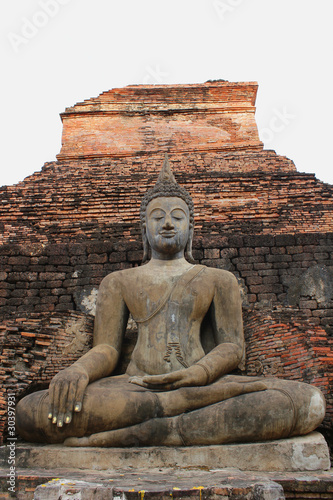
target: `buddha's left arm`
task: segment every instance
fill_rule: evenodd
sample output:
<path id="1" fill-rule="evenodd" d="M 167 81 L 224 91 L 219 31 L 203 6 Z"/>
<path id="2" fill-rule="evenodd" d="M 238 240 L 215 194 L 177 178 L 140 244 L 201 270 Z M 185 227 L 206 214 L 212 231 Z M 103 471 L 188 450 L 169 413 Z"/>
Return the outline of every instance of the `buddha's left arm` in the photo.
<path id="1" fill-rule="evenodd" d="M 209 312 L 211 325 L 213 329 L 216 346 L 198 362 L 193 366 L 199 366 L 206 374 L 206 384 L 211 383 L 219 377 L 232 371 L 237 368 L 242 359 L 244 350 L 244 340 L 242 316 L 242 306 L 238 283 L 235 277 L 231 273 L 224 271 L 216 272 L 215 279 L 215 290 L 214 297 Z"/>

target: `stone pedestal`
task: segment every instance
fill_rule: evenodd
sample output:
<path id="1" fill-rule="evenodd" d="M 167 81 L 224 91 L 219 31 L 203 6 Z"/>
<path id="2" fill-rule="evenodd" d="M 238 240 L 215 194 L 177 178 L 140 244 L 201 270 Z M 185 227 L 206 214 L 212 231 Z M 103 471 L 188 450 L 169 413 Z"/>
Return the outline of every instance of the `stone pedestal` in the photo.
<path id="1" fill-rule="evenodd" d="M 190 480 L 180 488 L 160 485 L 156 485 L 154 489 L 145 490 L 137 488 L 117 487 L 101 483 L 94 483 L 83 481 L 79 481 L 68 479 L 56 479 L 45 484 L 39 485 L 36 489 L 34 495 L 34 500 L 71 500 L 75 499 L 86 500 L 134 500 L 146 498 L 150 500 L 160 500 L 178 498 L 182 500 L 201 500 L 203 496 L 207 499 L 214 499 L 218 497 L 222 500 L 234 499 L 241 500 L 282 500 L 286 499 L 282 486 L 275 482 L 267 480 L 254 482 L 238 481 L 232 481 L 224 485 L 215 485 L 212 487 L 191 487 Z"/>
<path id="2" fill-rule="evenodd" d="M 134 468 L 189 468 L 204 468 L 209 469 L 236 468 L 241 471 L 309 471 L 328 470 L 330 466 L 329 453 L 327 445 L 322 435 L 314 432 L 306 436 L 280 440 L 255 443 L 218 445 L 214 446 L 186 447 L 98 448 L 70 448 L 59 445 L 44 445 L 18 444 L 16 450 L 16 467 L 26 469 L 45 468 L 49 466 L 53 469 L 62 468 L 94 470 L 98 471 Z M 2 451 L 4 467 L 6 462 L 6 447 Z"/>
<path id="3" fill-rule="evenodd" d="M 188 500 L 229 500 L 281 500 L 302 494 L 302 498 L 322 498 L 333 499 L 333 472 L 328 470 L 330 466 L 328 447 L 321 434 L 314 432 L 306 436 L 269 442 L 195 447 L 97 448 L 69 448 L 58 445 L 40 445 L 25 443 L 17 443 L 15 451 L 15 492 L 19 500 L 70 499 L 92 500 L 113 499 L 135 500 L 139 498 L 147 500 L 179 499 Z M 8 495 L 8 448 L 4 445 L 0 450 L 0 491 Z"/>

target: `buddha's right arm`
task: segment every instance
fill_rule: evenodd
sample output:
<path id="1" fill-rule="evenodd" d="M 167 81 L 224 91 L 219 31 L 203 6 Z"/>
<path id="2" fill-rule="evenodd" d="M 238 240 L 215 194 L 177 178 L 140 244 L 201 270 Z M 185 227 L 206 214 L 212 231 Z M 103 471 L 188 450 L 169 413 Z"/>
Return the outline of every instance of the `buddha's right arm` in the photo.
<path id="1" fill-rule="evenodd" d="M 81 411 L 84 393 L 88 384 L 94 381 L 110 375 L 116 366 L 118 361 L 123 336 L 126 328 L 128 316 L 128 310 L 122 296 L 121 287 L 116 272 L 106 277 L 102 282 L 100 286 L 97 300 L 94 333 L 94 347 L 71 366 L 59 372 L 50 383 L 49 394 L 50 406 L 48 415 L 54 424 L 60 426 L 71 421 L 73 411 Z"/>
<path id="2" fill-rule="evenodd" d="M 71 366 L 72 369 L 78 367 L 87 373 L 89 382 L 90 383 L 110 375 L 116 367 L 119 357 L 119 353 L 113 346 L 105 344 L 101 344 L 94 347 Z"/>

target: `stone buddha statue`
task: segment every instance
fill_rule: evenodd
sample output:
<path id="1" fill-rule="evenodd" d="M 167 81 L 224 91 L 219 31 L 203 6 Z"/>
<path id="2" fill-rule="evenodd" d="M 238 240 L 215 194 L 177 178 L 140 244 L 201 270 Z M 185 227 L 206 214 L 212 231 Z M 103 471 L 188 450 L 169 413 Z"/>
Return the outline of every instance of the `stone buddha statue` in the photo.
<path id="1" fill-rule="evenodd" d="M 70 446 L 100 446 L 109 447 L 158 445 L 165 446 L 203 445 L 270 440 L 306 434 L 316 428 L 324 418 L 325 402 L 320 390 L 308 384 L 272 378 L 240 376 L 234 373 L 244 357 L 241 299 L 236 278 L 228 271 L 193 264 L 192 247 L 194 216 L 193 202 L 188 192 L 177 184 L 166 158 L 156 185 L 146 192 L 141 204 L 141 218 L 144 249 L 143 266 L 114 272 L 104 278 L 99 288 L 95 320 L 93 348 L 71 366 L 59 372 L 53 379 L 48 390 L 31 394 L 22 399 L 17 406 L 17 428 L 23 438 L 30 442 L 61 443 Z M 118 361 L 130 312 L 138 326 L 138 339 L 125 374 L 112 375 Z"/>

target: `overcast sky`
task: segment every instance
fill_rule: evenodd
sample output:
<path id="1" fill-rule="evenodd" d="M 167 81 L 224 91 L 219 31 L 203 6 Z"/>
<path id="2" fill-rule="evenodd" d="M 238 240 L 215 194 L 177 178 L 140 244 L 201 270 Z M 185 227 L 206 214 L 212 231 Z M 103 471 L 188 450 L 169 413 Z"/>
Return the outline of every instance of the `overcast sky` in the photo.
<path id="1" fill-rule="evenodd" d="M 332 133 L 333 100 L 332 96 L 333 0 L 2 0 L 0 8 L 2 77 L 1 82 L 1 159 L 0 185 L 16 183 L 40 169 L 45 162 L 54 160 L 60 150 L 62 126 L 59 114 L 67 107 L 112 88 L 141 83 L 201 83 L 211 79 L 223 79 L 231 81 L 257 81 L 259 85 L 256 118 L 261 139 L 267 148 L 293 159 L 298 171 L 315 173 L 318 179 L 333 184 Z"/>

